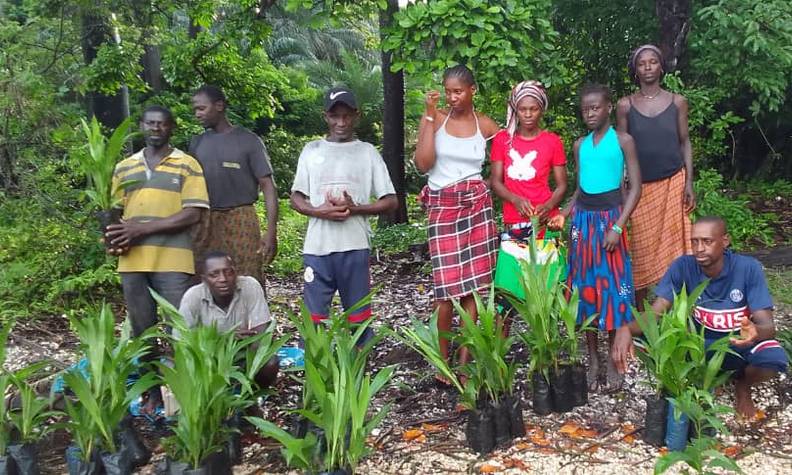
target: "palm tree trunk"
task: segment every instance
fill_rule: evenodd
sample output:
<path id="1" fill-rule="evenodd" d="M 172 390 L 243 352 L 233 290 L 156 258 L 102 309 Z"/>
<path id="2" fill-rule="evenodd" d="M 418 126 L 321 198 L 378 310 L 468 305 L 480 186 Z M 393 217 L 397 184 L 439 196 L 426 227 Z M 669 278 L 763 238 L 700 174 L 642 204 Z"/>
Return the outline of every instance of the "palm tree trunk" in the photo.
<path id="1" fill-rule="evenodd" d="M 664 55 L 666 72 L 672 72 L 678 69 L 680 60 L 686 52 L 686 39 L 690 28 L 691 0 L 656 0 L 655 4 L 657 16 L 660 24 L 659 39 L 659 47 Z"/>
<path id="2" fill-rule="evenodd" d="M 390 177 L 395 189 L 399 205 L 395 211 L 386 215 L 382 215 L 379 220 L 380 225 L 387 225 L 407 222 L 406 193 L 404 153 L 404 76 L 402 70 L 395 73 L 391 71 L 391 53 L 382 52 L 382 69 L 384 98 L 383 109 L 383 134 L 382 155 L 388 169 Z M 380 10 L 380 36 L 391 23 L 394 15 L 398 10 L 398 0 L 387 0 L 387 9 Z"/>

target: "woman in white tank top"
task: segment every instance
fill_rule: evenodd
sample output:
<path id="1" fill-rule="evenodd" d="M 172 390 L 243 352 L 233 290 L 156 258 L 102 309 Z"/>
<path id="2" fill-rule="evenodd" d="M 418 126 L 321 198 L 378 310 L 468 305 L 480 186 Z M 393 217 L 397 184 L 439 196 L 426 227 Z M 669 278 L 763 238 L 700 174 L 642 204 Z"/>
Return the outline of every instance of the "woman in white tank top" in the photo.
<path id="1" fill-rule="evenodd" d="M 477 315 L 473 293 L 490 287 L 497 249 L 497 235 L 493 218 L 492 203 L 488 187 L 482 178 L 481 171 L 486 155 L 486 141 L 498 132 L 499 128 L 493 120 L 474 111 L 473 98 L 476 88 L 472 72 L 462 64 L 445 70 L 443 79 L 448 110 L 437 110 L 440 92 L 430 91 L 426 97 L 426 113 L 421 120 L 414 161 L 420 172 L 428 174 L 428 185 L 423 189 L 420 199 L 427 209 L 429 225 L 429 245 L 433 271 L 435 307 L 438 311 L 438 330 L 450 332 L 453 313 L 452 299 L 458 299 L 475 322 Z M 462 347 L 459 353 L 459 364 L 465 364 L 468 359 L 468 350 Z M 441 352 L 448 359 L 448 341 L 441 339 Z"/>

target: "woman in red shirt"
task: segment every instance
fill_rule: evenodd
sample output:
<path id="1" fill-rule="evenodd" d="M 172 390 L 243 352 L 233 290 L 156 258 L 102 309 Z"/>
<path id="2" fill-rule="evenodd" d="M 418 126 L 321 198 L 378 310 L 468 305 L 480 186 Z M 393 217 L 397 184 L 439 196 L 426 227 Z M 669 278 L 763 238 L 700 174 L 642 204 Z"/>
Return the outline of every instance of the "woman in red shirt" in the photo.
<path id="1" fill-rule="evenodd" d="M 503 200 L 503 221 L 506 227 L 502 239 L 525 239 L 531 236 L 531 216 L 538 216 L 541 224 L 546 224 L 549 219 L 559 214 L 558 207 L 567 189 L 566 159 L 563 144 L 559 136 L 540 127 L 540 123 L 549 103 L 544 87 L 537 81 L 524 81 L 514 87 L 508 102 L 507 127 L 494 137 L 491 152 L 491 186 L 496 195 Z M 551 191 L 548 178 L 552 169 L 556 189 Z M 543 238 L 544 230 L 539 230 L 536 238 Z"/>

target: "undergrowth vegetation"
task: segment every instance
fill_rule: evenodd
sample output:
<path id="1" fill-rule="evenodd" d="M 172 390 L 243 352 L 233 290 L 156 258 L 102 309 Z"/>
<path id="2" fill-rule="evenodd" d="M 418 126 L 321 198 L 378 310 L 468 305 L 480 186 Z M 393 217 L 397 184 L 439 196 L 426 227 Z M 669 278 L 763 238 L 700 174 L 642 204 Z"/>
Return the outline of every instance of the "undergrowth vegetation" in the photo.
<path id="1" fill-rule="evenodd" d="M 749 200 L 744 197 L 734 196 L 729 191 L 721 174 L 711 169 L 698 170 L 698 177 L 695 181 L 694 185 L 697 197 L 697 207 L 695 211 L 696 216 L 716 215 L 722 217 L 727 223 L 732 247 L 738 250 L 752 247 L 752 244 L 757 242 L 767 245 L 773 244 L 773 231 L 771 227 L 777 218 L 773 213 L 757 213 L 749 208 Z"/>

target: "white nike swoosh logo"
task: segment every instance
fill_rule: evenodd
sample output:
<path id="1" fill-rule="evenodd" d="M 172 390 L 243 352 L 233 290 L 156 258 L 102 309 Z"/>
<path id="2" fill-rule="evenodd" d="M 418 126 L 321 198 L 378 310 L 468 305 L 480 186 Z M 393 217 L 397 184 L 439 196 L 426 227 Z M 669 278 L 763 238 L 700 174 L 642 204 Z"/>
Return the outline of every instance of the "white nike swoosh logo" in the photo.
<path id="1" fill-rule="evenodd" d="M 340 92 L 331 93 L 329 97 L 331 99 L 329 100 L 334 100 L 340 95 L 341 95 L 346 93 L 343 91 L 338 91 Z"/>

